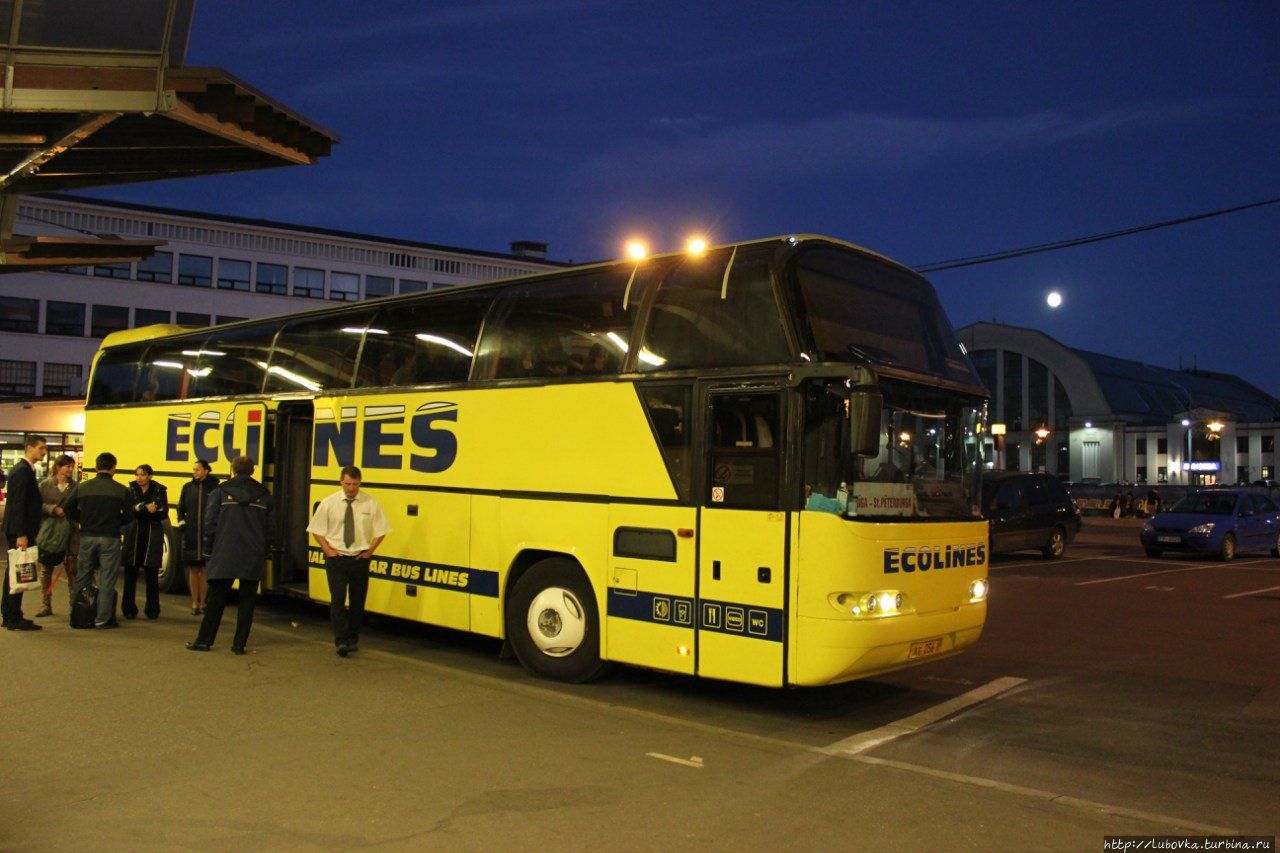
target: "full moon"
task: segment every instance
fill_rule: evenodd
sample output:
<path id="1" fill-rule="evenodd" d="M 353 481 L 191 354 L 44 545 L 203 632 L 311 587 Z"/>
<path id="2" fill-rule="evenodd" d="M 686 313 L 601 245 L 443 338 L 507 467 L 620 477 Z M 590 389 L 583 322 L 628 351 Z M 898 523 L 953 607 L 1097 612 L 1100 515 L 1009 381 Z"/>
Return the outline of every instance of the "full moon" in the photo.
<path id="1" fill-rule="evenodd" d="M 1062 295 L 1058 291 L 1053 291 L 1048 294 L 1046 302 L 1050 308 L 1056 308 L 1060 307 L 1063 301 Z"/>

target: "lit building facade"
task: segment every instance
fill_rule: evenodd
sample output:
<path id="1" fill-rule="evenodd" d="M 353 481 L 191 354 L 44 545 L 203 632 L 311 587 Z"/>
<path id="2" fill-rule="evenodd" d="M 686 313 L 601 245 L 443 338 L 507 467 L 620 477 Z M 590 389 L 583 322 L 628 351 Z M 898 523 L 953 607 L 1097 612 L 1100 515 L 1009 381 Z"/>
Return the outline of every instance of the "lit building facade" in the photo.
<path id="1" fill-rule="evenodd" d="M 1036 330 L 992 323 L 978 323 L 959 329 L 959 336 L 991 394 L 990 421 L 1006 426 L 1001 448 L 991 439 L 987 466 L 1015 470 L 1043 470 L 1080 483 L 1165 483 L 1183 485 L 1248 482 L 1276 478 L 1280 424 L 1280 401 L 1236 376 L 1201 370 L 1175 370 L 1071 348 Z"/>
<path id="2" fill-rule="evenodd" d="M 509 255 L 257 220 L 63 196 L 22 198 L 16 215 L 24 233 L 58 235 L 78 232 L 165 241 L 154 256 L 143 261 L 0 276 L 0 398 L 82 397 L 90 364 L 103 336 L 117 330 L 159 323 L 200 326 L 305 310 L 332 301 L 353 301 L 524 275 L 560 266 L 545 260 L 546 244 L 515 242 Z"/>

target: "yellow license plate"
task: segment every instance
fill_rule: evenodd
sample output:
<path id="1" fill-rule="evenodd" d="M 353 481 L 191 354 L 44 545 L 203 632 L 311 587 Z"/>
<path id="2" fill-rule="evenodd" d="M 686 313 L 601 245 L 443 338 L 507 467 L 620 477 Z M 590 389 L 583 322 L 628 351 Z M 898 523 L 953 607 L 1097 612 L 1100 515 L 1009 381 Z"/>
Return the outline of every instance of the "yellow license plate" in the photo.
<path id="1" fill-rule="evenodd" d="M 931 655 L 941 651 L 943 644 L 943 638 L 941 637 L 912 643 L 909 650 L 908 659 L 913 659 Z"/>

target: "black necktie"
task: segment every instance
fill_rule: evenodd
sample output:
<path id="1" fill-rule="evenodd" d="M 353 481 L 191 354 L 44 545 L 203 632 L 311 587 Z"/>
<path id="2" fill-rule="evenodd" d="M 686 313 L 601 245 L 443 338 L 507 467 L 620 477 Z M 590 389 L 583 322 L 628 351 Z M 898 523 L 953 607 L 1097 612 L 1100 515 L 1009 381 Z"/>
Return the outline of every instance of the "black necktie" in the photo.
<path id="1" fill-rule="evenodd" d="M 343 526 L 343 539 L 345 547 L 350 548 L 355 539 L 355 526 L 354 515 L 352 505 L 354 499 L 346 499 L 346 504 Z"/>

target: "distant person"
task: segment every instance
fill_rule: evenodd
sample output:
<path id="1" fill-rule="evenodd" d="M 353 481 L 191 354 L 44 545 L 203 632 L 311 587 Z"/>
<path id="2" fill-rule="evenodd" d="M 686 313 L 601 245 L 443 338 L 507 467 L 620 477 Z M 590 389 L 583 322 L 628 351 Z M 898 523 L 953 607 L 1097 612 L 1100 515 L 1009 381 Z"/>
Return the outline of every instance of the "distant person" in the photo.
<path id="1" fill-rule="evenodd" d="M 182 532 L 182 561 L 186 568 L 192 603 L 192 615 L 200 615 L 203 611 L 207 595 L 207 585 L 205 575 L 205 555 L 203 542 L 206 524 L 205 509 L 209 496 L 218 484 L 218 477 L 211 475 L 211 468 L 207 460 L 199 459 L 194 462 L 192 479 L 183 485 L 177 506 L 177 520 Z"/>
<path id="2" fill-rule="evenodd" d="M 344 657 L 358 649 L 359 632 L 363 622 L 369 578 L 369 562 L 376 549 L 392 528 L 377 500 L 361 490 L 362 474 L 357 466 L 346 466 L 341 473 L 341 490 L 330 495 L 320 502 L 307 529 L 325 554 L 325 565 L 331 597 L 330 615 L 337 655 Z"/>
<path id="3" fill-rule="evenodd" d="M 23 456 L 10 470 L 7 482 L 7 498 L 3 526 L 6 542 L 2 543 L 6 552 L 11 548 L 23 549 L 34 546 L 40 529 L 42 508 L 35 465 L 47 456 L 47 442 L 42 436 L 28 434 L 25 438 Z M 41 631 L 41 626 L 22 616 L 22 591 L 10 592 L 8 570 L 6 565 L 0 596 L 0 624 L 4 629 L 16 631 Z"/>
<path id="4" fill-rule="evenodd" d="M 1122 517 L 1133 517 L 1135 514 L 1135 497 L 1133 491 L 1131 490 L 1124 495 L 1122 506 Z"/>
<path id="5" fill-rule="evenodd" d="M 1152 488 L 1147 495 L 1147 511 L 1150 516 L 1154 516 L 1162 511 L 1162 499 L 1158 489 Z"/>
<path id="6" fill-rule="evenodd" d="M 70 455 L 62 454 L 54 461 L 53 474 L 40 482 L 39 487 L 42 505 L 42 516 L 40 542 L 44 543 L 40 553 L 40 573 L 43 601 L 42 609 L 34 615 L 38 618 L 53 616 L 52 595 L 58 569 L 62 568 L 65 576 L 69 602 L 73 600 L 71 595 L 76 575 L 76 563 L 79 545 L 77 525 L 67 518 L 65 507 L 73 496 L 77 487 L 75 480 L 75 461 Z"/>
<path id="7" fill-rule="evenodd" d="M 115 615 L 115 586 L 121 562 L 121 533 L 133 518 L 130 491 L 114 479 L 117 461 L 113 454 L 105 452 L 98 455 L 95 460 L 96 476 L 79 484 L 66 507 L 67 516 L 81 525 L 77 575 L 72 593 L 73 603 L 82 599 L 96 580 L 99 592 L 92 626 L 102 629 L 119 627 Z M 80 625 L 73 621 L 72 627 L 90 627 L 89 623 Z"/>
<path id="8" fill-rule="evenodd" d="M 266 558 L 274 533 L 274 509 L 272 496 L 265 486 L 253 478 L 255 463 L 250 457 L 240 456 L 232 461 L 232 478 L 212 489 L 205 510 L 203 547 L 207 556 L 205 570 L 209 590 L 207 602 L 197 637 L 185 646 L 188 650 L 205 652 L 212 649 L 233 583 L 239 579 L 239 596 L 236 629 L 230 650 L 236 655 L 245 654 Z"/>
<path id="9" fill-rule="evenodd" d="M 135 523 L 126 532 L 123 556 L 125 574 L 121 611 L 128 620 L 137 618 L 136 589 L 139 572 L 144 573 L 145 583 L 144 615 L 150 620 L 157 619 L 160 612 L 159 589 L 159 569 L 162 565 L 164 552 L 164 534 L 163 522 L 169 511 L 166 487 L 154 480 L 152 467 L 146 463 L 135 468 L 135 482 L 128 487 L 130 493 Z"/>

